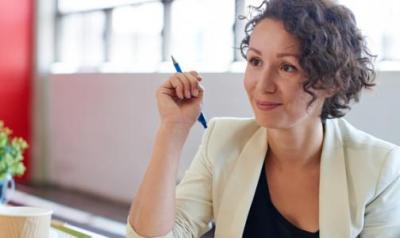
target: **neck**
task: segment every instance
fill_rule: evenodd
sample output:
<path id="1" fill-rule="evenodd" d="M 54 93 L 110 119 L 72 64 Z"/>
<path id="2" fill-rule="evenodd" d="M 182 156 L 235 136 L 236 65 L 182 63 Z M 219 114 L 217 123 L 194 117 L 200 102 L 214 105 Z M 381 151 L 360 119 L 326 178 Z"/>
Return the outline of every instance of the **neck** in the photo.
<path id="1" fill-rule="evenodd" d="M 323 125 L 319 118 L 313 121 L 312 121 L 306 125 L 302 124 L 288 129 L 267 129 L 268 133 L 268 159 L 280 168 L 307 168 L 319 166 L 322 149 L 323 139 Z"/>

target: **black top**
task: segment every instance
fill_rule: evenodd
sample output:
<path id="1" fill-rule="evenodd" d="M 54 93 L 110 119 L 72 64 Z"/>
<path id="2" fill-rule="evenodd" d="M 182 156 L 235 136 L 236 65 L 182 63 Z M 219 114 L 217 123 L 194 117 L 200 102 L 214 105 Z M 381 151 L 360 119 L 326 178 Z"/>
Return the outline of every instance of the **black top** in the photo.
<path id="1" fill-rule="evenodd" d="M 298 228 L 285 219 L 274 206 L 271 201 L 267 183 L 267 179 L 265 175 L 265 170 L 263 166 L 253 200 L 244 229 L 243 238 L 314 238 L 319 238 L 319 231 L 314 233 L 302 230 Z"/>

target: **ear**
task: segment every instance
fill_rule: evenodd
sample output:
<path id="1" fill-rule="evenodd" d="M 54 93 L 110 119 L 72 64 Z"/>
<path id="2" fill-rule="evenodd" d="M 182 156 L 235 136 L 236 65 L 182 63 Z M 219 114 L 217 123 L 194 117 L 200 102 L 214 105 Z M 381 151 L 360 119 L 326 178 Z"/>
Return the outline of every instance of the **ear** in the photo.
<path id="1" fill-rule="evenodd" d="M 333 87 L 325 88 L 326 87 L 323 82 L 323 80 L 321 80 L 317 82 L 316 87 L 316 91 L 318 96 L 325 99 L 333 96 L 341 89 L 336 85 L 331 86 Z"/>
<path id="2" fill-rule="evenodd" d="M 337 87 L 332 87 L 332 88 L 320 90 L 319 93 L 320 91 L 320 96 L 326 99 L 327 98 L 329 98 L 335 95 L 338 91 Z"/>

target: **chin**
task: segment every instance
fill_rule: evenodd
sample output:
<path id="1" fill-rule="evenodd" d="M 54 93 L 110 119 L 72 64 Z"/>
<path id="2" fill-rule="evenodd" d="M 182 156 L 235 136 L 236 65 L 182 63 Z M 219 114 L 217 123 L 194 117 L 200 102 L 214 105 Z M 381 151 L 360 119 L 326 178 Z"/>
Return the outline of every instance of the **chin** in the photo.
<path id="1" fill-rule="evenodd" d="M 257 115 L 257 112 L 255 115 L 255 119 L 258 124 L 263 127 L 271 129 L 280 129 L 287 128 L 287 127 L 281 118 L 277 118 L 273 116 L 265 115 Z"/>

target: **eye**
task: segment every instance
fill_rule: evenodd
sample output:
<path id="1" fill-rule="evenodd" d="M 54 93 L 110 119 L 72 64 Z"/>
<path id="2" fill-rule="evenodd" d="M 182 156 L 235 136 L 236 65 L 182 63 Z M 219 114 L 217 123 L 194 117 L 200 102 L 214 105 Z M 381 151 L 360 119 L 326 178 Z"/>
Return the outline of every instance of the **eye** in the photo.
<path id="1" fill-rule="evenodd" d="M 260 66 L 262 62 L 259 58 L 255 57 L 250 57 L 250 59 L 248 61 L 251 65 L 255 67 Z"/>
<path id="2" fill-rule="evenodd" d="M 297 71 L 297 68 L 294 66 L 290 64 L 282 64 L 281 66 L 281 70 L 286 71 L 284 72 L 292 73 Z"/>

